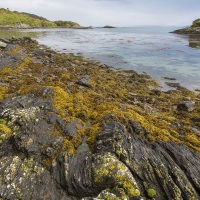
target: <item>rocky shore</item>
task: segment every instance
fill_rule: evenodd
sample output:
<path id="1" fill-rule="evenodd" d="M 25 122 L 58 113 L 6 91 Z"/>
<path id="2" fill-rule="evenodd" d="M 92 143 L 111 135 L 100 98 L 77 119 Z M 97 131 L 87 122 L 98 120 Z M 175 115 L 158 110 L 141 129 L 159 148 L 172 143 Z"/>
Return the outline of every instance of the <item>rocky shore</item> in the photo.
<path id="1" fill-rule="evenodd" d="M 172 33 L 183 34 L 195 35 L 199 35 L 200 33 L 200 19 L 195 19 L 197 20 L 194 20 L 191 26 L 184 28 L 173 31 Z"/>
<path id="2" fill-rule="evenodd" d="M 0 199 L 6 200 L 19 199 L 26 200 L 30 199 L 97 200 L 143 200 L 147 199 L 166 200 L 196 200 L 200 199 L 200 105 L 200 94 L 188 90 L 178 85 L 174 86 L 178 89 L 164 92 L 159 88 L 157 83 L 145 74 L 139 74 L 134 71 L 116 71 L 109 67 L 88 59 L 70 54 L 60 54 L 40 45 L 30 38 L 12 39 L 1 39 L 0 46 Z"/>
<path id="3" fill-rule="evenodd" d="M 172 32 L 172 33 L 183 34 L 200 34 L 200 27 L 186 27 L 188 28 L 179 29 Z"/>

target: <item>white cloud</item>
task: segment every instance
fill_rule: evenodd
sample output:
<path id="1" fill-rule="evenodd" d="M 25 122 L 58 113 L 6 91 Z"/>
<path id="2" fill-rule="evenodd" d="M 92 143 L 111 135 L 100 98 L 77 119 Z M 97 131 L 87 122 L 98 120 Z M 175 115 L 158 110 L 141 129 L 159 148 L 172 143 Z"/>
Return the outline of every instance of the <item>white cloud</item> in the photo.
<path id="1" fill-rule="evenodd" d="M 9 8 L 13 10 L 28 12 L 42 16 L 52 20 L 62 19 L 63 20 L 69 20 L 78 22 L 83 25 L 89 25 L 100 26 L 108 24 L 119 26 L 149 25 L 189 25 L 196 18 L 200 17 L 199 11 L 200 11 L 200 0 L 150 0 L 152 1 L 146 0 L 33 0 L 29 1 L 25 0 L 1 0 L 0 7 Z"/>

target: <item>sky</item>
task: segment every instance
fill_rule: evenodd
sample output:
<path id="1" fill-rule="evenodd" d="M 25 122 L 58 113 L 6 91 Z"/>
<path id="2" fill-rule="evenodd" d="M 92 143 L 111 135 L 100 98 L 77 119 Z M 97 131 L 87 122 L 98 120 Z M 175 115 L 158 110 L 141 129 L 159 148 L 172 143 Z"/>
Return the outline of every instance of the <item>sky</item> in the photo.
<path id="1" fill-rule="evenodd" d="M 99 26 L 110 25 L 124 27 L 132 26 L 151 25 L 176 26 L 185 26 L 190 25 L 194 19 L 200 18 L 200 0 L 0 0 L 0 8 L 8 8 L 13 11 L 14 10 L 21 12 L 27 12 L 41 16 L 53 21 L 61 19 L 60 20 L 74 21 L 84 26 Z"/>

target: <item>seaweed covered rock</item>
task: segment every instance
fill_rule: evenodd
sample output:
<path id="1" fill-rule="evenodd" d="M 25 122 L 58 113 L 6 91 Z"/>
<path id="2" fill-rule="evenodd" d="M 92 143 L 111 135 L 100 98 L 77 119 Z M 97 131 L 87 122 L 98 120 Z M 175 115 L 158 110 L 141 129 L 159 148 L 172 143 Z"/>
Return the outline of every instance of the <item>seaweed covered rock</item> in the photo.
<path id="1" fill-rule="evenodd" d="M 56 199 L 89 200 L 95 199 L 116 200 L 123 200 L 127 199 L 134 200 L 145 199 L 168 200 L 195 200 L 200 198 L 200 183 L 198 178 L 200 173 L 199 140 L 199 96 L 181 87 L 174 91 L 165 92 L 149 90 L 148 84 L 155 83 L 144 74 L 140 75 L 135 72 L 116 72 L 108 68 L 103 69 L 98 65 L 81 57 L 56 53 L 51 50 L 43 49 L 34 41 L 29 38 L 6 40 L 7 46 L 0 54 L 0 144 L 0 199 Z M 183 101 L 195 102 L 195 108 L 189 112 L 184 112 L 176 109 L 177 105 Z M 82 79 L 88 80 L 92 87 L 84 87 L 76 82 Z M 151 107 L 154 112 L 147 112 L 147 107 Z"/>
<path id="2" fill-rule="evenodd" d="M 77 195 L 80 197 L 88 196 L 98 194 L 96 199 L 125 199 L 129 197 L 134 199 L 138 197 L 147 197 L 159 199 L 199 199 L 199 179 L 198 181 L 200 163 L 199 156 L 192 152 L 186 147 L 170 143 L 157 142 L 153 144 L 146 142 L 144 138 L 135 134 L 130 134 L 122 124 L 115 122 L 108 122 L 99 134 L 96 144 L 96 149 L 93 154 L 72 155 L 66 154 L 66 153 L 59 158 L 59 164 L 54 170 L 64 175 L 60 177 L 58 182 L 62 182 L 64 179 L 65 184 L 63 185 L 70 195 Z M 57 172 L 53 176 L 59 177 Z"/>
<path id="3" fill-rule="evenodd" d="M 198 177 L 200 172 L 199 170 L 200 162 L 199 156 L 192 152 L 187 147 L 169 143 L 157 142 L 153 144 L 149 144 L 142 136 L 128 133 L 123 125 L 115 122 L 111 122 L 106 124 L 102 132 L 98 135 L 95 152 L 112 152 L 129 168 L 139 187 L 141 196 L 147 196 L 148 190 L 152 188 L 156 191 L 156 199 L 198 199 L 199 197 L 200 181 L 195 177 Z"/>

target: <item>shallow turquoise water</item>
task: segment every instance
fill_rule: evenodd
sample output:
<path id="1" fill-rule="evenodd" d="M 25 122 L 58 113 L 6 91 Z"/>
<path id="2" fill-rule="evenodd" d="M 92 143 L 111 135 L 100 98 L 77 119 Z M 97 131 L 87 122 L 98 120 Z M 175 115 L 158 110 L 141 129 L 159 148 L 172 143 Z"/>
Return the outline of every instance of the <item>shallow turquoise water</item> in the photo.
<path id="1" fill-rule="evenodd" d="M 71 53 L 81 53 L 88 58 L 95 59 L 109 65 L 119 68 L 128 70 L 131 69 L 141 72 L 145 72 L 160 81 L 161 85 L 165 81 L 169 81 L 162 78 L 167 76 L 178 79 L 174 82 L 179 82 L 184 86 L 190 89 L 200 89 L 200 49 L 189 47 L 192 46 L 200 46 L 200 36 L 194 36 L 190 35 L 186 36 L 168 33 L 178 28 L 176 27 L 149 27 L 118 28 L 114 29 L 103 29 L 99 28 L 87 30 L 69 29 L 38 29 L 11 31 L 0 31 L 0 37 L 7 37 L 13 35 L 20 37 L 27 35 L 36 39 L 41 43 L 48 46 L 57 51 Z"/>

